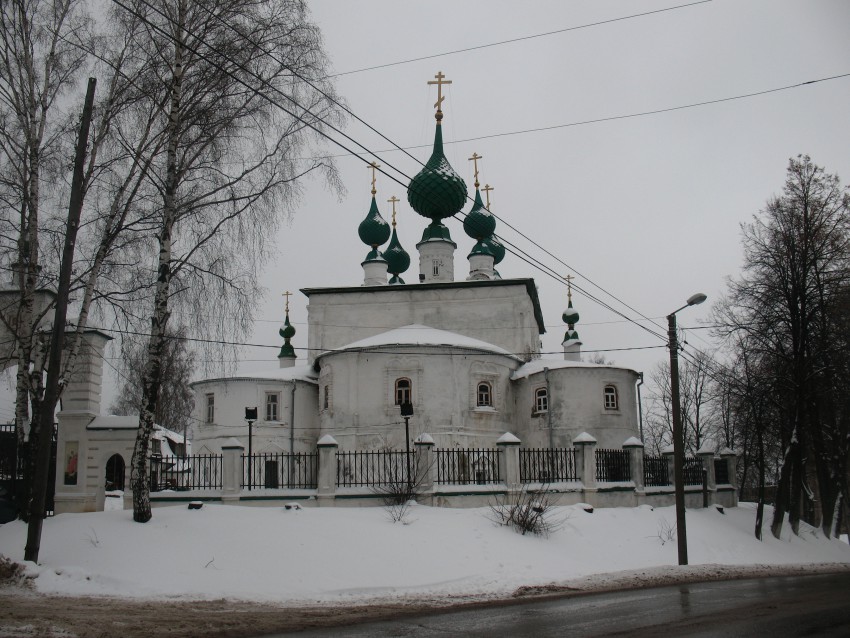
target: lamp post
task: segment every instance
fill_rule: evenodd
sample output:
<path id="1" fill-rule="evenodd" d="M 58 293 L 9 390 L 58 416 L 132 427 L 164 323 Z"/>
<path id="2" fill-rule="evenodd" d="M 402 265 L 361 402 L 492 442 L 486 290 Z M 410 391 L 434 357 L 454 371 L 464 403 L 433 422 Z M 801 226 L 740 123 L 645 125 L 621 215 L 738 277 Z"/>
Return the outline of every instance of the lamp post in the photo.
<path id="1" fill-rule="evenodd" d="M 706 294 L 698 293 L 691 296 L 685 305 L 668 315 L 668 333 L 670 356 L 671 388 L 672 417 L 673 421 L 674 475 L 677 538 L 678 546 L 678 565 L 688 565 L 684 490 L 683 477 L 684 453 L 684 435 L 681 418 L 681 412 L 679 388 L 678 351 L 676 313 L 690 306 L 703 303 L 707 298 Z"/>
<path id="2" fill-rule="evenodd" d="M 250 408 L 246 407 L 245 410 L 245 419 L 248 423 L 249 429 L 248 463 L 248 491 L 252 489 L 253 478 L 252 469 L 252 430 L 253 422 L 257 420 L 257 407 Z"/>
<path id="3" fill-rule="evenodd" d="M 410 448 L 409 425 L 409 418 L 414 414 L 412 402 L 406 401 L 400 405 L 400 412 L 405 421 L 406 458 L 408 485 L 412 485 L 411 469 Z"/>

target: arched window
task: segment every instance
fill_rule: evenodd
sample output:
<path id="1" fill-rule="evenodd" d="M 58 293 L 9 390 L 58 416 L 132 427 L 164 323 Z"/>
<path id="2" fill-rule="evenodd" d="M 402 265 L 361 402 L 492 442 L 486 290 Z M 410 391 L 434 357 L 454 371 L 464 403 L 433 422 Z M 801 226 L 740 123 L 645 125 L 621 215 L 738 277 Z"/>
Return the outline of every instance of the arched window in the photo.
<path id="1" fill-rule="evenodd" d="M 405 403 L 412 403 L 412 384 L 410 379 L 406 378 L 400 378 L 395 381 L 395 405 L 399 406 Z"/>
<path id="2" fill-rule="evenodd" d="M 121 455 L 117 454 L 113 454 L 107 461 L 105 471 L 105 488 L 107 491 L 120 490 L 124 490 L 125 486 L 125 464 Z"/>
<path id="3" fill-rule="evenodd" d="M 604 406 L 606 410 L 619 410 L 618 401 L 618 396 L 616 386 L 612 385 L 607 385 L 604 389 Z"/>
<path id="4" fill-rule="evenodd" d="M 479 407 L 492 407 L 493 403 L 492 394 L 492 388 L 490 382 L 479 382 L 477 386 L 477 401 L 476 405 Z"/>
<path id="5" fill-rule="evenodd" d="M 548 392 L 546 387 L 536 388 L 534 395 L 534 411 L 539 413 L 548 411 Z"/>

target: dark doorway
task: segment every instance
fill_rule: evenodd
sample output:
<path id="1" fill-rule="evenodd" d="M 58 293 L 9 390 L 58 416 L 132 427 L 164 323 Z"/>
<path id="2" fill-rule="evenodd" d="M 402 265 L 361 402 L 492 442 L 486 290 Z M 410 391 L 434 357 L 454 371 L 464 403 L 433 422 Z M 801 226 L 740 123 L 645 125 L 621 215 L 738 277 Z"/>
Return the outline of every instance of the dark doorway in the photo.
<path id="1" fill-rule="evenodd" d="M 105 484 L 106 491 L 121 490 L 125 490 L 125 463 L 120 454 L 114 454 L 108 460 L 106 465 Z"/>

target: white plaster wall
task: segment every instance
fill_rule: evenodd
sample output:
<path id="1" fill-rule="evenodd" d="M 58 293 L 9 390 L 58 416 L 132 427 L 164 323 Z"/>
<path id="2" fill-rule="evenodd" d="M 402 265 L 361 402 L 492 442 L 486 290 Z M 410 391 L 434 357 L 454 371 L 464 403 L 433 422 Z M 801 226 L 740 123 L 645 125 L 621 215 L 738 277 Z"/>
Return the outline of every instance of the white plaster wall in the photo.
<path id="1" fill-rule="evenodd" d="M 311 354 L 310 364 L 321 351 L 339 348 L 359 340 L 410 324 L 420 324 L 453 332 L 494 344 L 512 353 L 529 353 L 532 358 L 540 355 L 540 334 L 534 313 L 534 306 L 526 286 L 527 280 L 507 280 L 491 286 L 491 282 L 467 282 L 455 285 L 410 284 L 384 287 L 335 289 L 326 293 L 319 290 L 309 290 L 308 317 L 308 344 Z"/>
<path id="2" fill-rule="evenodd" d="M 582 432 L 587 432 L 596 438 L 598 449 L 620 449 L 624 441 L 630 437 L 639 437 L 639 428 L 635 387 L 638 377 L 637 373 L 628 368 L 601 367 L 551 368 L 549 372 L 551 395 L 549 399 L 554 447 L 572 447 L 572 440 Z M 547 385 L 543 371 L 515 381 L 517 423 L 521 425 L 515 433 L 526 447 L 549 447 L 548 415 L 544 413 L 533 416 L 534 390 Z M 603 388 L 611 383 L 618 390 L 619 410 L 606 410 L 604 406 Z"/>
<path id="3" fill-rule="evenodd" d="M 231 437 L 238 439 L 248 450 L 248 425 L 244 418 L 246 407 L 257 407 L 259 420 L 253 426 L 253 448 L 255 452 L 289 452 L 290 430 L 291 380 L 245 379 L 219 379 L 194 383 L 195 405 L 192 432 L 193 453 L 221 453 L 221 442 Z M 318 437 L 317 384 L 296 379 L 295 406 L 295 452 L 313 451 Z M 270 422 L 265 420 L 265 402 L 267 392 L 277 393 L 279 398 L 278 416 L 280 420 Z M 212 424 L 206 422 L 206 397 L 209 393 L 215 396 L 215 416 Z"/>
<path id="4" fill-rule="evenodd" d="M 343 449 L 405 448 L 404 421 L 394 403 L 395 380 L 404 377 L 412 380 L 414 416 L 410 418 L 409 428 L 412 439 L 424 432 L 432 435 L 438 447 L 492 447 L 499 435 L 513 428 L 514 417 L 510 375 L 519 363 L 508 356 L 476 353 L 454 348 L 417 346 L 391 348 L 383 352 L 343 352 L 322 357 L 319 381 L 319 396 L 321 402 L 325 386 L 331 387 L 331 398 L 328 409 L 320 409 L 321 434 L 331 434 Z M 475 408 L 478 381 L 488 381 L 493 386 L 494 408 Z"/>

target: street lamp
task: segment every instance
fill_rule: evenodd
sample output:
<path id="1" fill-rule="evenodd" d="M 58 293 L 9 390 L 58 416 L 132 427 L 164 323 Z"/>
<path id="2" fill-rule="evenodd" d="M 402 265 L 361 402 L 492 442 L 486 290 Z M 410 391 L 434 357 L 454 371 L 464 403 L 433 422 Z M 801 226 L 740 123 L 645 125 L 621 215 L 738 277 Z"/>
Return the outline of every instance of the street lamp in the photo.
<path id="1" fill-rule="evenodd" d="M 250 408 L 246 407 L 245 410 L 245 419 L 248 423 L 249 429 L 248 465 L 248 491 L 252 489 L 253 478 L 252 469 L 252 428 L 253 424 L 257 419 L 257 407 Z"/>
<path id="2" fill-rule="evenodd" d="M 407 473 L 408 481 L 408 486 L 412 485 L 411 469 L 410 448 L 409 425 L 409 419 L 414 414 L 412 402 L 406 401 L 400 405 L 400 413 L 405 421 L 406 456 Z"/>
<path id="3" fill-rule="evenodd" d="M 688 298 L 687 303 L 667 316 L 668 322 L 668 334 L 670 355 L 671 393 L 673 428 L 674 466 L 674 476 L 678 554 L 679 565 L 688 565 L 685 508 L 685 499 L 683 479 L 684 453 L 684 436 L 681 418 L 681 412 L 679 388 L 678 351 L 676 313 L 690 306 L 701 304 L 706 300 L 707 296 L 701 293 L 697 293 Z"/>

